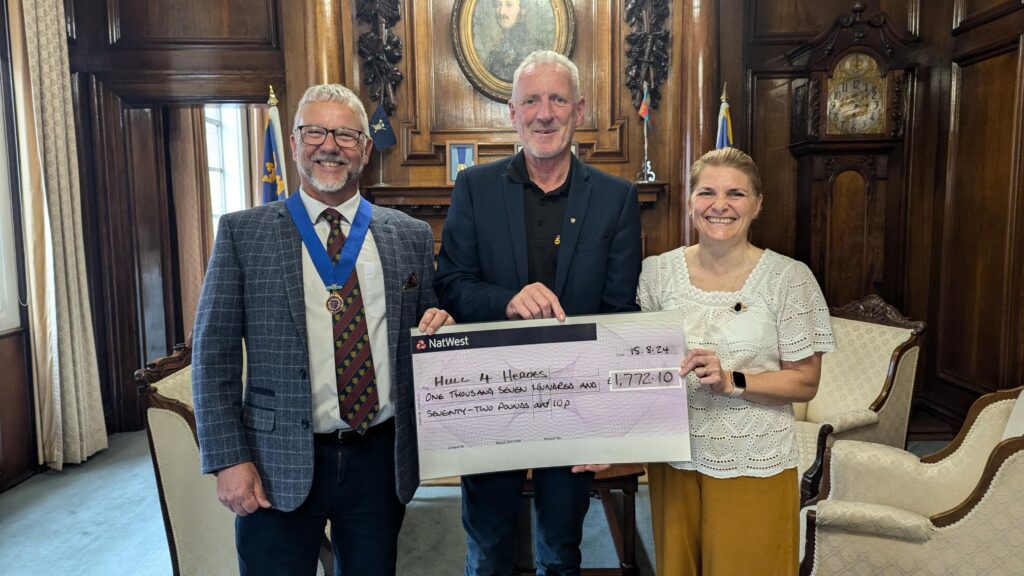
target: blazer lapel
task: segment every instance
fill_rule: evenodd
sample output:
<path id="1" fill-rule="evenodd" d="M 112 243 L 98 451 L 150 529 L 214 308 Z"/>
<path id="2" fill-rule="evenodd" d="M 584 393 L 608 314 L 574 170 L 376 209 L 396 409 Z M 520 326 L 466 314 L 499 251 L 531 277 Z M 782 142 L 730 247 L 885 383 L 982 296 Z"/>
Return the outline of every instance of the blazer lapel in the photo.
<path id="1" fill-rule="evenodd" d="M 527 248 L 525 224 L 524 225 L 525 213 L 522 185 L 512 181 L 506 174 L 502 180 L 502 196 L 504 200 L 512 250 L 517 275 L 520 286 L 524 286 L 528 283 L 527 260 Z"/>
<path id="2" fill-rule="evenodd" d="M 399 253 L 399 240 L 394 226 L 387 221 L 387 217 L 374 206 L 369 227 L 380 257 L 385 286 L 385 298 L 388 333 L 389 355 L 393 362 L 396 358 L 399 330 L 402 325 L 401 320 L 402 303 L 401 276 L 403 270 Z"/>
<path id="3" fill-rule="evenodd" d="M 278 248 L 284 274 L 285 291 L 290 311 L 304 346 L 308 346 L 307 328 L 306 324 L 302 269 L 302 240 L 287 208 L 282 202 L 278 215 Z"/>
<path id="4" fill-rule="evenodd" d="M 556 272 L 555 292 L 558 297 L 562 297 L 570 266 L 589 205 L 591 193 L 588 168 L 573 156 L 572 160 L 574 164 L 570 186 L 569 200 L 561 230 L 560 242 Z"/>

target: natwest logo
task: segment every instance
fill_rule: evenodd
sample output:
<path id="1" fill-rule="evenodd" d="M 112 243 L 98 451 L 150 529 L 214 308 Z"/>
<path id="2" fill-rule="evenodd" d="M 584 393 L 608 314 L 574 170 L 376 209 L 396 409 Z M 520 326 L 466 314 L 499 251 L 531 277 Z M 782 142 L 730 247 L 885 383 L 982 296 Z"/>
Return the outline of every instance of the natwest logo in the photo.
<path id="1" fill-rule="evenodd" d="M 425 340 L 421 340 L 416 343 L 416 349 L 421 351 L 426 349 L 427 345 Z"/>
<path id="2" fill-rule="evenodd" d="M 452 336 L 442 337 L 435 337 L 427 339 L 426 341 L 431 349 L 444 349 L 469 346 L 469 336 L 456 337 Z M 423 343 L 422 339 L 417 346 Z"/>

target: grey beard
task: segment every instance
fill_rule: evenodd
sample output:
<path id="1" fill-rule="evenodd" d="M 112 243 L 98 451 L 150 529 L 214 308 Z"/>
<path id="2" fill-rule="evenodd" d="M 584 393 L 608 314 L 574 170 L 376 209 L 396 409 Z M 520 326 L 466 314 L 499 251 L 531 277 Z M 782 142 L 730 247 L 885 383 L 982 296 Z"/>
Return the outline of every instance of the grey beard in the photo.
<path id="1" fill-rule="evenodd" d="M 300 162 L 300 169 L 318 191 L 328 193 L 332 193 L 340 191 L 351 181 L 356 180 L 361 176 L 362 166 L 352 163 L 348 164 L 348 169 L 344 177 L 336 181 L 325 181 L 314 175 L 313 160 Z"/>

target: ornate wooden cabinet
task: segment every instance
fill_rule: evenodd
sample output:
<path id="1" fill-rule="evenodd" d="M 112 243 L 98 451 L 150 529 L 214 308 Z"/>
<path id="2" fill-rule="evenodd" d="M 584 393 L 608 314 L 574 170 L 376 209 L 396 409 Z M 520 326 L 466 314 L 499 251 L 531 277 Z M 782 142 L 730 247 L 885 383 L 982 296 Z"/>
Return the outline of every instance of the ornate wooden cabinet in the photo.
<path id="1" fill-rule="evenodd" d="M 792 64 L 804 68 L 808 78 L 795 89 L 790 151 L 798 158 L 796 245 L 796 257 L 808 263 L 818 279 L 830 304 L 837 306 L 874 292 L 888 300 L 902 306 L 903 237 L 906 202 L 904 175 L 906 112 L 913 82 L 913 66 L 904 58 L 910 39 L 902 36 L 891 26 L 883 12 L 865 19 L 863 3 L 858 2 L 850 13 L 838 17 L 828 31 L 786 54 Z"/>

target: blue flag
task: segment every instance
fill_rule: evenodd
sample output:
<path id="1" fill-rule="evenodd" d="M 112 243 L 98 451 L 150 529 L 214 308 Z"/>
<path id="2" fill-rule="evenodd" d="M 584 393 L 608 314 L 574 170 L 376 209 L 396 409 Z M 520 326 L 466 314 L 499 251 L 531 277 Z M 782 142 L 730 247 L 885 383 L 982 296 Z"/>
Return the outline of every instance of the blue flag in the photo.
<path id="1" fill-rule="evenodd" d="M 721 105 L 718 120 L 718 129 L 716 141 L 716 149 L 719 149 L 732 146 L 733 138 L 731 121 L 728 100 L 723 87 L 723 94 L 721 98 Z"/>
<path id="2" fill-rule="evenodd" d="M 279 153 L 277 149 L 274 133 L 274 123 L 271 117 L 266 124 L 263 159 L 261 175 L 262 189 L 262 203 L 264 204 L 285 198 L 286 185 L 282 173 Z"/>
<path id="3" fill-rule="evenodd" d="M 397 144 L 397 139 L 391 125 L 387 114 L 382 106 L 379 104 L 370 121 L 370 135 L 373 141 L 374 148 L 379 151 L 383 151 Z"/>

